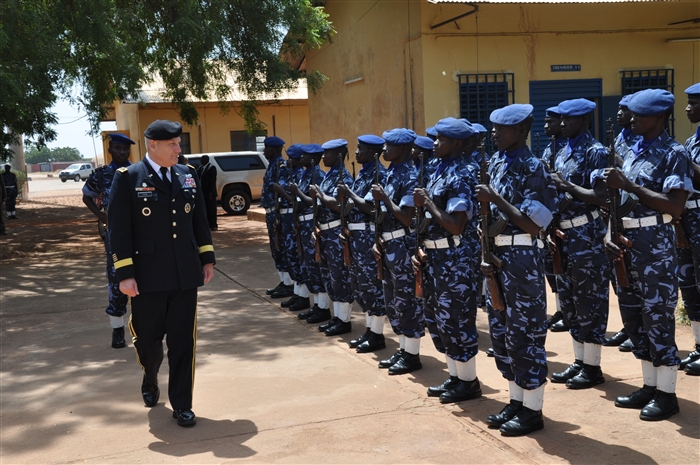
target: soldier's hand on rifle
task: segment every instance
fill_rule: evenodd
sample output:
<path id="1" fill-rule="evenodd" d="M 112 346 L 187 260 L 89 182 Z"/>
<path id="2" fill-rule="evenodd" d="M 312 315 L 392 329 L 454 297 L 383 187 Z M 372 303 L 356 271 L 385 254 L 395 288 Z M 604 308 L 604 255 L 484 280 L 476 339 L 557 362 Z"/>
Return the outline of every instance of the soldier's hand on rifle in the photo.
<path id="1" fill-rule="evenodd" d="M 419 258 L 412 254 L 411 259 L 411 263 L 414 274 L 420 272 L 422 269 L 423 263 Z"/>
<path id="2" fill-rule="evenodd" d="M 421 207 L 425 205 L 429 197 L 426 190 L 423 188 L 415 188 L 413 193 L 413 197 L 415 206 Z"/>
<path id="3" fill-rule="evenodd" d="M 546 234 L 545 240 L 548 247 L 551 253 L 552 252 L 553 253 L 557 251 L 557 246 L 556 242 L 552 240 L 552 236 L 550 234 Z"/>
<path id="4" fill-rule="evenodd" d="M 284 188 L 280 185 L 276 183 L 273 183 L 272 186 L 273 190 L 280 194 L 286 193 L 285 192 Z"/>
<path id="5" fill-rule="evenodd" d="M 295 183 L 291 183 L 289 186 L 291 192 L 295 194 L 295 195 L 299 195 L 301 192 L 297 184 Z"/>
<path id="6" fill-rule="evenodd" d="M 373 183 L 371 190 L 373 198 L 380 201 L 383 200 L 386 196 L 386 194 L 382 186 L 377 185 Z"/>
<path id="7" fill-rule="evenodd" d="M 606 251 L 611 258 L 615 261 L 619 261 L 623 259 L 624 255 L 624 251 L 606 237 L 605 243 L 605 247 Z"/>
<path id="8" fill-rule="evenodd" d="M 338 194 L 349 198 L 351 190 L 345 183 L 341 182 L 340 181 L 337 185 L 337 190 Z"/>
<path id="9" fill-rule="evenodd" d="M 570 186 L 570 183 L 564 179 L 560 173 L 555 172 L 555 173 L 550 174 L 554 182 L 555 186 L 557 190 L 561 190 L 563 191 Z"/>
<path id="10" fill-rule="evenodd" d="M 478 201 L 483 202 L 492 202 L 496 199 L 497 195 L 496 193 L 490 185 L 480 184 L 476 186 L 476 197 Z"/>
<path id="11" fill-rule="evenodd" d="M 311 185 L 309 188 L 309 196 L 314 199 L 316 199 L 320 197 L 320 190 L 318 186 L 316 185 Z"/>
<path id="12" fill-rule="evenodd" d="M 496 272 L 496 267 L 492 264 L 484 262 L 482 262 L 480 266 L 482 273 L 486 276 L 493 276 Z"/>
<path id="13" fill-rule="evenodd" d="M 374 254 L 375 260 L 379 261 L 380 260 L 382 259 L 382 253 L 379 249 L 377 244 L 375 242 L 372 247 L 372 253 Z"/>
<path id="14" fill-rule="evenodd" d="M 629 191 L 630 182 L 626 176 L 622 173 L 622 171 L 616 168 L 606 168 L 604 174 L 603 180 L 609 188 L 620 189 Z"/>

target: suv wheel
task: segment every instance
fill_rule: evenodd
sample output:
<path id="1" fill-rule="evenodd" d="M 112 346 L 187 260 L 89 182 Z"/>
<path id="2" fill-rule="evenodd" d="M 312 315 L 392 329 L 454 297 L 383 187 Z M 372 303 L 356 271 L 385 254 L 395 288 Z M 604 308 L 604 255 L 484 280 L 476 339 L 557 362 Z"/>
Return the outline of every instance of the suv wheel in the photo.
<path id="1" fill-rule="evenodd" d="M 223 195 L 222 204 L 223 209 L 228 213 L 234 215 L 242 215 L 246 213 L 250 206 L 251 200 L 249 195 L 245 192 L 241 190 L 236 189 L 229 191 Z"/>
<path id="2" fill-rule="evenodd" d="M 61 181 L 65 183 L 67 180 L 67 178 L 61 178 Z"/>
<path id="3" fill-rule="evenodd" d="M 74 181 L 76 182 L 80 182 L 81 180 L 81 178 L 79 174 L 76 174 L 75 178 L 74 176 Z"/>

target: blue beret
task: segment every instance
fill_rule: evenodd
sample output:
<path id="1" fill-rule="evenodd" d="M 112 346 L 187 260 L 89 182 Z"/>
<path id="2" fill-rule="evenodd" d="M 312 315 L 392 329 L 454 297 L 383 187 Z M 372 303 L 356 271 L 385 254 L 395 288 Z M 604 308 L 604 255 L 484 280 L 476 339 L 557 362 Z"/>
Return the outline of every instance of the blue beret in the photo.
<path id="1" fill-rule="evenodd" d="M 167 120 L 156 120 L 148 126 L 144 133 L 145 138 L 152 140 L 169 140 L 178 137 L 182 134 L 182 128 L 181 123 Z"/>
<path id="2" fill-rule="evenodd" d="M 634 94 L 628 104 L 628 108 L 634 113 L 643 116 L 655 115 L 663 113 L 672 108 L 675 103 L 675 98 L 670 92 L 660 89 L 646 89 Z"/>
<path id="3" fill-rule="evenodd" d="M 428 136 L 437 137 L 437 132 L 434 125 L 426 129 L 426 133 Z"/>
<path id="4" fill-rule="evenodd" d="M 281 147 L 285 145 L 285 141 L 282 139 L 276 136 L 272 136 L 265 138 L 263 142 L 265 146 L 272 147 Z"/>
<path id="5" fill-rule="evenodd" d="M 293 159 L 300 159 L 303 153 L 302 146 L 301 144 L 294 144 L 289 146 L 286 150 L 286 151 L 288 158 Z"/>
<path id="6" fill-rule="evenodd" d="M 584 116 L 594 111 L 596 107 L 595 103 L 589 100 L 582 98 L 577 99 L 566 100 L 560 103 L 557 107 L 558 113 L 563 116 Z"/>
<path id="7" fill-rule="evenodd" d="M 325 151 L 324 150 L 321 145 L 317 144 L 308 144 L 301 146 L 302 151 L 307 154 L 321 154 Z"/>
<path id="8" fill-rule="evenodd" d="M 490 115 L 490 121 L 496 124 L 507 126 L 516 125 L 522 122 L 532 115 L 533 110 L 533 106 L 529 104 L 512 104 L 493 111 Z"/>
<path id="9" fill-rule="evenodd" d="M 437 122 L 435 127 L 439 135 L 453 139 L 466 139 L 474 135 L 475 132 L 467 120 L 448 117 Z"/>
<path id="10" fill-rule="evenodd" d="M 326 142 L 321 146 L 325 150 L 333 150 L 348 146 L 348 144 L 347 140 L 342 139 L 334 139 Z"/>
<path id="11" fill-rule="evenodd" d="M 629 95 L 624 95 L 621 100 L 620 100 L 618 105 L 621 106 L 627 107 L 631 98 L 632 98 L 633 94 L 627 94 Z"/>
<path id="12" fill-rule="evenodd" d="M 112 134 L 108 134 L 108 139 L 109 138 L 111 142 L 121 144 L 128 144 L 132 145 L 136 143 L 135 142 L 126 136 L 120 133 L 110 133 Z"/>
<path id="13" fill-rule="evenodd" d="M 484 126 L 478 123 L 472 123 L 473 128 L 479 133 L 486 133 L 489 131 Z"/>
<path id="14" fill-rule="evenodd" d="M 551 107 L 546 109 L 545 113 L 545 117 L 559 118 L 561 117 L 561 113 L 560 112 L 559 114 L 558 107 L 554 106 L 556 107 Z"/>
<path id="15" fill-rule="evenodd" d="M 700 83 L 695 83 L 697 84 L 692 85 L 686 89 L 685 88 L 685 93 L 690 96 L 700 96 Z"/>
<path id="16" fill-rule="evenodd" d="M 412 130 L 404 128 L 397 128 L 384 132 L 382 136 L 387 142 L 396 145 L 401 145 L 410 144 L 414 141 L 417 136 L 417 134 Z"/>
<path id="17" fill-rule="evenodd" d="M 423 136 L 417 136 L 415 140 L 414 141 L 414 145 L 422 149 L 427 150 L 433 150 L 434 148 L 434 142 L 431 138 Z"/>
<path id="18" fill-rule="evenodd" d="M 383 146 L 385 142 L 384 138 L 371 134 L 365 134 L 367 135 L 362 135 L 358 137 L 358 142 L 367 145 L 379 146 L 379 145 Z"/>

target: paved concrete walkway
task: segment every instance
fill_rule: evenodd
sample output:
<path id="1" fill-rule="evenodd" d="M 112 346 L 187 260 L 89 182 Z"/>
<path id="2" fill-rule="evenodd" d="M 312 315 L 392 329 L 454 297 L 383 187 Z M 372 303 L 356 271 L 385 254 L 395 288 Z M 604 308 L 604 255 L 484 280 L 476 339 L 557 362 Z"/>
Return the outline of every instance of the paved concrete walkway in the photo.
<path id="1" fill-rule="evenodd" d="M 446 376 L 445 362 L 427 337 L 423 341 L 421 357 L 425 368 L 410 375 L 392 377 L 375 365 L 397 349 L 397 338 L 390 336 L 387 348 L 377 354 L 357 354 L 345 343 L 364 331 L 364 316 L 354 311 L 352 334 L 329 339 L 265 296 L 265 289 L 278 283 L 266 246 L 219 249 L 215 280 L 200 290 L 199 331 L 194 409 L 199 419 L 195 428 L 179 428 L 172 418 L 167 396 L 167 360 L 161 370 L 161 400 L 157 408 L 144 408 L 139 390 L 141 376 L 133 348 L 111 349 L 109 322 L 103 311 L 106 301 L 103 265 L 95 260 L 47 261 L 25 265 L 3 264 L 1 272 L 1 463 L 445 463 L 700 464 L 700 378 L 679 374 L 678 385 L 681 413 L 664 422 L 650 423 L 638 420 L 638 411 L 617 409 L 612 405 L 616 396 L 629 393 L 642 385 L 640 362 L 614 348 L 603 348 L 603 368 L 608 382 L 588 391 L 572 391 L 561 385 L 547 384 L 545 402 L 546 429 L 524 438 L 505 438 L 484 423 L 486 415 L 498 412 L 508 400 L 507 383 L 482 351 L 476 364 L 485 396 L 462 404 L 444 405 L 424 394 L 428 386 L 442 382 Z M 548 334 L 549 371 L 560 371 L 573 360 L 569 334 Z M 683 356 L 693 347 L 689 327 L 679 327 L 677 340 Z M 479 312 L 480 349 L 489 347 L 486 316 Z M 616 301 L 612 301 L 609 335 L 621 327 Z"/>

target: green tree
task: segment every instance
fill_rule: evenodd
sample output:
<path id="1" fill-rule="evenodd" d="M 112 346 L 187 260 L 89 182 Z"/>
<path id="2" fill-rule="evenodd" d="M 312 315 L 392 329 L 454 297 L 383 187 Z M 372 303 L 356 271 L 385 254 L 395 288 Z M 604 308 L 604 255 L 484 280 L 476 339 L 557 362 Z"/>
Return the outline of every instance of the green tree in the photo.
<path id="1" fill-rule="evenodd" d="M 135 96 L 140 86 L 158 76 L 166 88 L 164 97 L 173 102 L 184 122 L 194 124 L 199 116 L 191 99 L 207 99 L 211 93 L 220 101 L 226 101 L 232 90 L 231 77 L 250 100 L 243 115 L 251 130 L 256 129 L 255 100 L 263 93 L 275 95 L 295 87 L 299 79 L 305 79 L 312 93 L 319 89 L 325 77 L 316 71 L 305 73 L 294 66 L 307 51 L 321 46 L 334 32 L 323 9 L 314 5 L 325 2 L 308 0 L 3 0 L 0 4 L 0 85 L 4 94 L 0 102 L 0 158 L 11 156 L 6 146 L 22 134 L 41 146 L 57 137 L 53 126 L 58 121 L 50 109 L 58 97 L 66 97 L 88 113 L 93 133 L 99 132 L 99 121 L 106 113 L 106 107 L 116 99 Z M 76 86 L 83 90 L 79 96 L 70 93 Z"/>
<path id="2" fill-rule="evenodd" d="M 69 162 L 82 160 L 82 156 L 78 149 L 70 147 L 53 148 L 53 149 L 46 147 L 37 148 L 36 146 L 30 146 L 25 153 L 25 162 L 28 164 L 51 162 Z"/>

